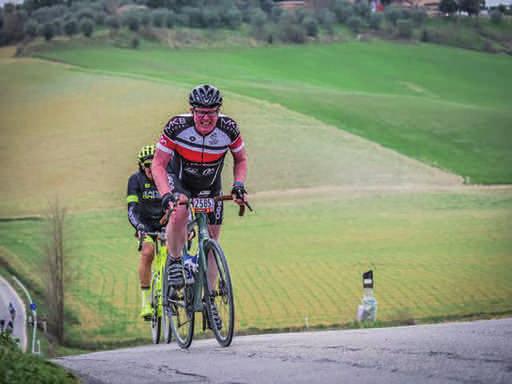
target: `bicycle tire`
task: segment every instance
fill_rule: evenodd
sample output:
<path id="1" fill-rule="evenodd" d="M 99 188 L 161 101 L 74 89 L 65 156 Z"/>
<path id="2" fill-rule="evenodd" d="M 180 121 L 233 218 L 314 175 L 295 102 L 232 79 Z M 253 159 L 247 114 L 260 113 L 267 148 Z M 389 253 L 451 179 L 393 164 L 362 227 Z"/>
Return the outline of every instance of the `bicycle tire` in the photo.
<path id="1" fill-rule="evenodd" d="M 158 306 L 159 297 L 155 291 L 155 287 L 157 283 L 157 279 L 159 278 L 158 274 L 154 273 L 151 284 L 151 305 L 152 309 L 151 322 L 151 328 L 152 340 L 153 344 L 159 344 L 161 336 L 161 326 L 162 318 L 159 313 Z"/>
<path id="2" fill-rule="evenodd" d="M 223 251 L 219 244 L 214 240 L 210 240 L 204 244 L 204 252 L 208 261 L 209 252 L 212 252 L 218 271 L 215 279 L 210 290 L 206 272 L 204 278 L 204 293 L 207 313 L 211 328 L 218 343 L 223 347 L 227 347 L 231 344 L 234 333 L 235 312 L 233 291 L 232 286 L 228 263 Z M 214 310 L 210 300 L 212 297 L 223 327 L 219 329 L 213 318 L 212 311 Z"/>
<path id="3" fill-rule="evenodd" d="M 177 343 L 181 348 L 186 349 L 191 345 L 194 333 L 195 313 L 193 309 L 193 290 L 191 286 L 184 286 L 183 288 L 177 289 L 169 286 L 167 295 L 168 309 L 166 315 L 168 318 L 172 333 Z M 166 271 L 169 269 L 166 262 Z"/>

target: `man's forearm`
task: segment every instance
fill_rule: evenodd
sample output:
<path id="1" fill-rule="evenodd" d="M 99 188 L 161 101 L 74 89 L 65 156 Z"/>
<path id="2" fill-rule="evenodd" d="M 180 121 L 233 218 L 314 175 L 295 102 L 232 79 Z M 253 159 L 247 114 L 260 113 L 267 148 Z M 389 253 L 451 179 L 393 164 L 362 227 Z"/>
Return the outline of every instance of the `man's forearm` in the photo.
<path id="1" fill-rule="evenodd" d="M 240 182 L 244 183 L 246 179 L 247 173 L 247 155 L 245 149 L 240 150 L 242 151 L 233 154 L 234 162 L 233 173 L 234 171 L 234 181 L 236 182 Z"/>
<path id="2" fill-rule="evenodd" d="M 234 166 L 234 181 L 236 182 L 240 182 L 244 183 L 246 179 L 247 171 L 247 160 L 243 160 L 243 161 L 235 163 Z"/>
<path id="3" fill-rule="evenodd" d="M 171 192 L 168 181 L 166 168 L 168 163 L 171 158 L 171 155 L 157 149 L 154 158 L 152 162 L 151 170 L 155 184 L 161 196 L 165 195 L 167 193 Z"/>

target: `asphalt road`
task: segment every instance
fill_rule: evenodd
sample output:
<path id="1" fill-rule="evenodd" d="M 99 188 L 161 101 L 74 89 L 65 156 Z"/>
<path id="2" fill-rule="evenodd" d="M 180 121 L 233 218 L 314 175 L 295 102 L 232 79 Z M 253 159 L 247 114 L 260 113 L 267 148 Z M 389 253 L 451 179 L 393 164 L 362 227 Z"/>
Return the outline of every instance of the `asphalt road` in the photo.
<path id="1" fill-rule="evenodd" d="M 20 339 L 20 344 L 24 352 L 27 345 L 26 326 L 25 328 L 26 320 L 26 314 L 24 305 L 21 299 L 7 281 L 0 275 L 0 320 L 4 320 L 5 327 L 11 319 L 11 315 L 9 311 L 9 303 L 13 304 L 16 314 L 13 323 L 13 336 Z"/>
<path id="2" fill-rule="evenodd" d="M 185 351 L 174 345 L 155 345 L 87 354 L 56 359 L 54 361 L 75 371 L 89 384 L 114 383 L 290 383 L 466 383 L 512 383 L 512 319 L 470 322 L 359 330 L 312 332 L 236 337 L 230 348 L 219 348 L 215 340 L 194 341 L 190 349 Z"/>

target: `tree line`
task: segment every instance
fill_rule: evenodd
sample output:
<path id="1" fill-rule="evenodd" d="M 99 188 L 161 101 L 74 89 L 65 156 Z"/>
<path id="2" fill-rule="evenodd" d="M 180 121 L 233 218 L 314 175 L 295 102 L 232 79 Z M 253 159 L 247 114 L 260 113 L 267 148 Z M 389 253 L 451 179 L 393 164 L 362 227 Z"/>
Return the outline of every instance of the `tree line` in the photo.
<path id="1" fill-rule="evenodd" d="M 180 27 L 239 30 L 245 26 L 253 38 L 271 43 L 275 41 L 302 43 L 317 36 L 323 31 L 328 34 L 333 34 L 337 25 L 344 24 L 356 32 L 363 28 L 379 29 L 383 18 L 392 20 L 394 26 L 397 19 L 421 22 L 427 17 L 424 9 L 398 10 L 393 7 L 383 15 L 372 13 L 367 0 L 351 3 L 346 0 L 330 0 L 326 6 L 310 9 L 301 8 L 294 11 L 284 11 L 271 0 L 137 0 L 133 1 L 109 0 L 86 1 L 68 0 L 26 0 L 22 6 L 6 5 L 0 12 L 0 44 L 8 44 L 41 36 L 48 40 L 59 35 L 73 36 L 80 33 L 90 38 L 96 29 L 108 29 L 116 31 L 123 27 L 135 32 L 143 28 L 171 28 Z"/>
<path id="2" fill-rule="evenodd" d="M 346 0 L 325 0 L 318 8 L 299 8 L 293 11 L 284 11 L 271 0 L 99 0 L 91 1 L 69 0 L 27 0 L 21 5 L 8 4 L 0 9 L 0 45 L 9 44 L 41 36 L 48 40 L 59 35 L 73 36 L 79 34 L 90 38 L 97 29 L 108 29 L 114 33 L 122 28 L 138 33 L 140 29 L 190 27 L 188 28 L 246 30 L 254 39 L 270 43 L 277 42 L 303 43 L 322 34 L 333 35 L 338 26 L 344 25 L 356 33 L 366 30 L 380 30 L 385 23 L 386 32 L 405 38 L 411 37 L 414 28 L 422 25 L 427 17 L 426 11 L 422 8 L 404 8 L 393 4 L 386 6 L 384 13 L 373 13 L 367 0 L 357 0 L 353 3 Z M 469 14 L 478 14 L 480 0 L 442 0 L 439 6 L 441 13 L 452 14 L 458 11 L 465 11 Z M 491 19 L 500 21 L 501 13 L 495 15 L 491 14 Z"/>

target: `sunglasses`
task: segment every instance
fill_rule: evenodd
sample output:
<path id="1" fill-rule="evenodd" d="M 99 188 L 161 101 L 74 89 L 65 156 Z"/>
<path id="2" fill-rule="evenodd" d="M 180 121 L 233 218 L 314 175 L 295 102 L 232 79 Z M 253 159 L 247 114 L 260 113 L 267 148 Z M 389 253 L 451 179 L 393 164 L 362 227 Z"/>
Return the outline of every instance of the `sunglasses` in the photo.
<path id="1" fill-rule="evenodd" d="M 193 110 L 196 115 L 201 116 L 208 116 L 212 117 L 218 114 L 219 113 L 219 109 L 218 108 L 214 110 L 210 110 L 206 111 L 202 110 L 201 111 L 196 109 Z"/>
<path id="2" fill-rule="evenodd" d="M 143 162 L 143 167 L 148 169 L 151 168 L 151 164 L 153 163 L 150 162 L 145 162 L 144 164 Z"/>

